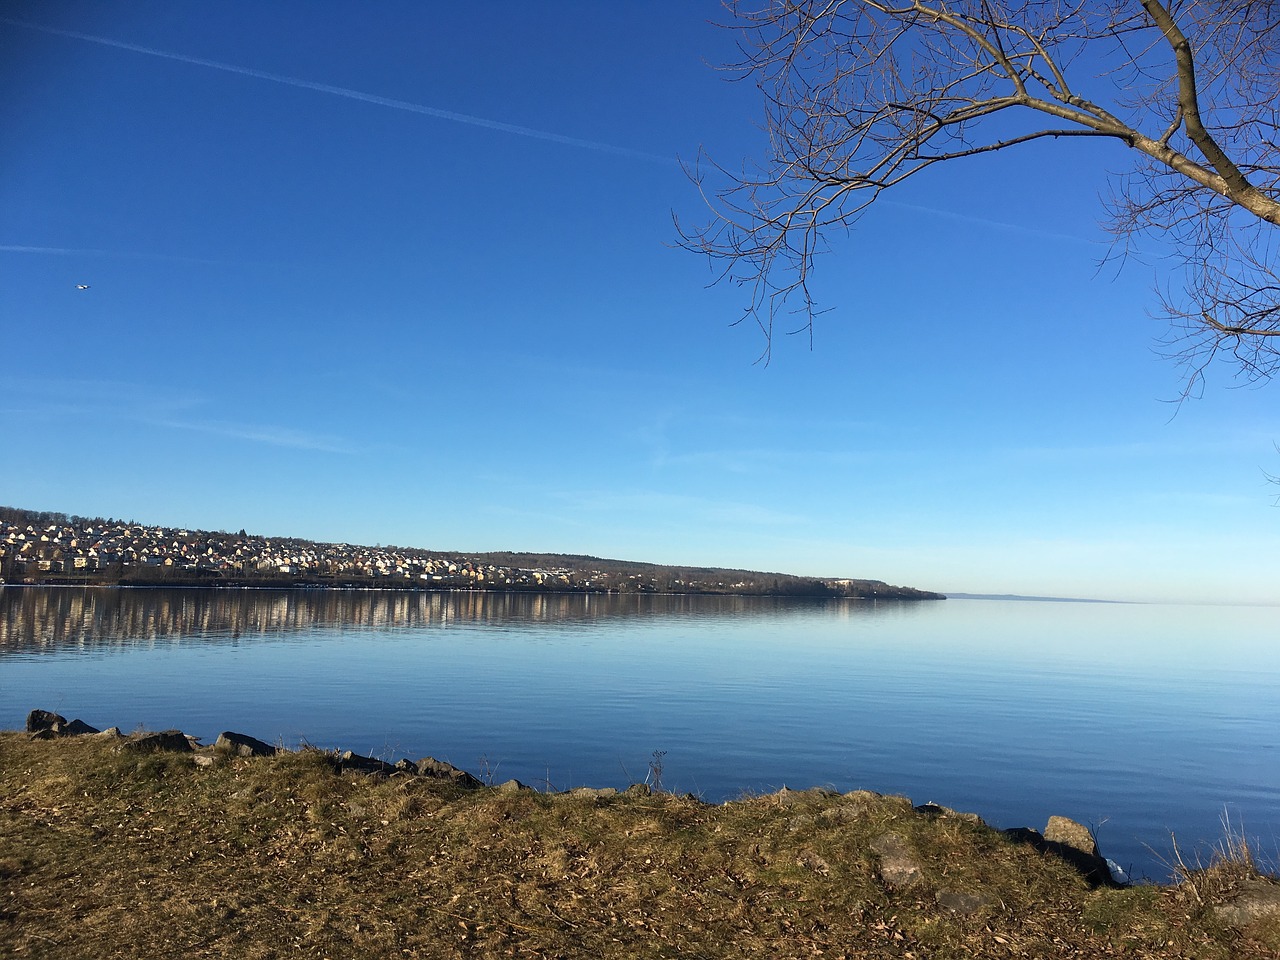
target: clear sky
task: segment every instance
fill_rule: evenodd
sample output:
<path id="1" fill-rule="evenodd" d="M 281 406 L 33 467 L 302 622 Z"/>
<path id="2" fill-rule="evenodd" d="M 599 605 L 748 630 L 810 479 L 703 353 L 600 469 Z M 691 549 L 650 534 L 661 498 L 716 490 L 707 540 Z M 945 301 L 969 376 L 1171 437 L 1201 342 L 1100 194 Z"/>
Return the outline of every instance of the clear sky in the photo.
<path id="1" fill-rule="evenodd" d="M 1154 350 L 1163 326 L 1149 315 L 1160 262 L 1101 269 L 1100 193 L 1128 161 L 1118 144 L 1064 141 L 935 170 L 870 214 L 820 261 L 815 290 L 827 313 L 808 337 L 780 338 L 766 367 L 758 330 L 733 325 L 745 294 L 715 286 L 706 262 L 673 246 L 672 214 L 699 219 L 699 199 L 677 162 L 703 148 L 729 166 L 761 151 L 759 93 L 711 68 L 735 55 L 711 0 L 463 4 L 308 2 L 9 2 L 0 14 L 0 504 L 191 527 L 454 550 L 528 550 L 877 579 L 937 590 L 1134 599 L 1278 602 L 1276 444 L 1273 387 L 1232 389 L 1227 370 L 1211 374 L 1205 398 L 1175 406 L 1180 374 Z"/>

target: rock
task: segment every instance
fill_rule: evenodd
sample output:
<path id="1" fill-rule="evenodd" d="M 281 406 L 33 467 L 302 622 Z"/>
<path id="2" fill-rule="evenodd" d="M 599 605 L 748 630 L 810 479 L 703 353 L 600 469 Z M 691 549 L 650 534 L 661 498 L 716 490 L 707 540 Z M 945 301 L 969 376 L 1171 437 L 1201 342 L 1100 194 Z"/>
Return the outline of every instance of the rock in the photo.
<path id="1" fill-rule="evenodd" d="M 26 733 L 38 733 L 50 730 L 56 725 L 61 725 L 67 722 L 65 718 L 53 712 L 37 709 L 30 712 L 26 719 Z"/>
<path id="2" fill-rule="evenodd" d="M 1032 846 L 1041 853 L 1054 855 L 1074 867 L 1092 886 L 1108 886 L 1113 884 L 1112 876 L 1106 860 L 1097 851 L 1097 845 L 1088 829 L 1066 817 L 1051 817 L 1045 835 L 1031 828 L 1011 828 L 1001 831 L 1005 836 L 1016 842 L 1025 843 Z"/>
<path id="3" fill-rule="evenodd" d="M 218 737 L 213 746 L 215 750 L 239 757 L 268 756 L 274 755 L 278 752 L 276 747 L 250 736 L 224 730 Z"/>
<path id="4" fill-rule="evenodd" d="M 1091 832 L 1081 824 L 1068 818 L 1059 816 L 1051 816 L 1043 834 L 1046 841 L 1065 845 L 1091 857 L 1099 856 L 1097 844 Z"/>
<path id="5" fill-rule="evenodd" d="M 213 767 L 218 759 L 213 755 L 205 753 L 198 753 L 193 756 L 193 760 L 197 766 L 204 767 Z"/>
<path id="6" fill-rule="evenodd" d="M 1001 830 L 1002 834 L 1014 842 L 1027 844 L 1042 852 L 1046 852 L 1045 839 L 1039 831 L 1026 827 L 1015 827 Z"/>
<path id="7" fill-rule="evenodd" d="M 495 789 L 502 794 L 512 794 L 532 790 L 532 788 L 515 779 L 512 779 L 497 785 Z"/>
<path id="8" fill-rule="evenodd" d="M 381 760 L 354 754 L 351 750 L 347 750 L 339 754 L 337 758 L 337 766 L 340 773 L 349 770 L 361 773 L 372 774 L 389 775 L 396 772 L 396 767 Z"/>
<path id="9" fill-rule="evenodd" d="M 100 731 L 78 719 L 69 722 L 55 714 L 50 714 L 44 711 L 34 711 L 27 720 L 28 729 L 35 725 L 37 729 L 32 734 L 32 739 L 39 739 L 46 740 L 60 737 L 98 734 Z M 33 721 L 34 714 L 42 715 Z"/>
<path id="10" fill-rule="evenodd" d="M 459 786 L 469 789 L 474 789 L 483 786 L 482 782 L 470 774 L 446 762 L 427 757 L 419 761 L 417 765 L 419 775 L 438 779 L 449 780 Z"/>
<path id="11" fill-rule="evenodd" d="M 1111 872 L 1105 859 L 1101 855 L 1092 833 L 1080 823 L 1065 817 L 1051 815 L 1043 835 L 1044 840 L 1049 849 L 1077 868 L 1094 885 L 1108 885 L 1113 882 Z"/>
<path id="12" fill-rule="evenodd" d="M 870 844 L 870 848 L 880 859 L 879 871 L 882 879 L 889 887 L 900 889 L 913 886 L 923 880 L 923 875 L 919 865 L 904 838 L 895 833 L 887 833 L 874 838 Z"/>
<path id="13" fill-rule="evenodd" d="M 1241 891 L 1227 903 L 1216 907 L 1214 913 L 1225 922 L 1236 928 L 1242 928 L 1261 918 L 1280 916 L 1280 884 L 1270 880 L 1259 878 L 1245 883 Z"/>
<path id="14" fill-rule="evenodd" d="M 650 785 L 646 783 L 634 783 L 627 787 L 625 794 L 634 797 L 647 797 L 652 795 L 653 791 Z"/>
<path id="15" fill-rule="evenodd" d="M 77 718 L 62 726 L 59 732 L 62 735 L 89 735 L 101 733 L 98 729 L 87 724 Z"/>
<path id="16" fill-rule="evenodd" d="M 118 740 L 123 738 L 123 734 L 118 727 L 113 726 L 96 734 L 91 735 L 98 739 Z"/>
<path id="17" fill-rule="evenodd" d="M 121 747 L 135 752 L 146 753 L 161 751 L 192 752 L 193 747 L 189 738 L 179 730 L 167 730 L 156 732 L 142 732 L 133 734 L 122 741 Z"/>
<path id="18" fill-rule="evenodd" d="M 977 825 L 986 825 L 980 816 L 975 813 L 960 812 L 950 808 L 931 802 L 913 807 L 916 813 L 932 817 L 957 819 Z"/>
<path id="19" fill-rule="evenodd" d="M 966 917 L 971 916 L 997 901 L 984 894 L 946 889 L 938 892 L 935 899 L 942 908 L 953 915 Z"/>
<path id="20" fill-rule="evenodd" d="M 402 774 L 417 776 L 419 772 L 417 764 L 407 758 L 403 758 L 394 764 L 395 771 Z"/>

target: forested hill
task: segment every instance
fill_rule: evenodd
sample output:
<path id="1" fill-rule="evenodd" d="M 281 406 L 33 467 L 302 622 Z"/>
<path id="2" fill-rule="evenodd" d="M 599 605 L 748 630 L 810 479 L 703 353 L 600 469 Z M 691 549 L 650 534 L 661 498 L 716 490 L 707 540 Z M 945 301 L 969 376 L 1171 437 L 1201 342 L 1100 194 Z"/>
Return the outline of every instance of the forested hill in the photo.
<path id="1" fill-rule="evenodd" d="M 685 567 L 575 555 L 506 552 L 476 553 L 417 548 L 318 542 L 297 538 L 167 527 L 108 518 L 91 518 L 0 506 L 0 578 L 9 583 L 261 585 L 553 591 L 691 593 L 896 599 L 944 599 L 940 594 L 868 579 L 801 577 L 787 574 L 721 568 Z"/>

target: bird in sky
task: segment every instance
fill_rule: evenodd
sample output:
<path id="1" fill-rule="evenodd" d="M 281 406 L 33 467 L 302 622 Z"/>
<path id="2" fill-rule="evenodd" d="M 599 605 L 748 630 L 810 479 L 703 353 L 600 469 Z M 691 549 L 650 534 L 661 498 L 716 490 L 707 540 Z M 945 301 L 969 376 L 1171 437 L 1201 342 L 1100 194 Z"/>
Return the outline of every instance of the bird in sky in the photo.
<path id="1" fill-rule="evenodd" d="M 76 284 L 76 289 L 81 291 L 86 290 L 90 288 L 88 284 Z"/>

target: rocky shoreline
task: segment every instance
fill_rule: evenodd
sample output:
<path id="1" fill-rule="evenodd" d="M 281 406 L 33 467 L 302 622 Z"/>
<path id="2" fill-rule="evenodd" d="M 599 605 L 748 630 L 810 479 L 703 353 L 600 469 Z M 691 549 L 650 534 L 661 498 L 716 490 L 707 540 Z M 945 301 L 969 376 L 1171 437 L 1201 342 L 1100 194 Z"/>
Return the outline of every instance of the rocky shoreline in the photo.
<path id="1" fill-rule="evenodd" d="M 782 790 L 713 804 L 645 782 L 620 789 L 537 790 L 516 781 L 493 783 L 490 769 L 468 772 L 429 757 L 392 763 L 343 750 L 289 749 L 228 730 L 207 745 L 179 730 L 123 732 L 35 709 L 22 730 L 0 731 L 0 954 L 17 957 L 347 957 L 358 960 L 396 956 L 623 958 L 669 956 L 773 960 L 779 956 L 999 958 L 1156 957 L 1171 960 L 1271 960 L 1280 955 L 1280 881 L 1260 870 L 1243 838 L 1227 838 L 1210 862 L 1178 863 L 1172 884 L 1116 884 L 1087 829 L 1066 818 L 1051 817 L 1045 829 L 994 830 L 977 815 L 870 791 Z"/>
<path id="2" fill-rule="evenodd" d="M 211 766 L 232 758 L 271 757 L 288 749 L 273 745 L 246 734 L 224 730 L 211 745 L 178 730 L 121 732 L 118 726 L 100 730 L 77 718 L 69 721 L 55 712 L 37 709 L 27 714 L 26 731 L 34 739 L 55 739 L 65 737 L 91 737 L 112 741 L 120 750 L 141 753 L 164 751 L 190 754 L 196 766 Z M 1129 881 L 1118 866 L 1103 856 L 1090 830 L 1071 818 L 1051 815 L 1043 832 L 1025 826 L 997 831 L 1010 839 L 1065 862 L 1079 872 L 1091 886 L 1123 886 Z M 428 756 L 417 761 L 405 758 L 392 763 L 346 750 L 322 751 L 336 774 L 357 774 L 379 777 L 420 777 L 448 782 L 464 790 L 492 789 L 502 794 L 535 790 L 515 779 L 497 783 L 484 781 L 455 765 Z M 890 834 L 875 847 L 887 882 L 909 887 L 922 872 L 906 848 Z M 621 791 L 615 788 L 580 786 L 562 792 L 573 797 L 606 800 L 621 796 L 648 796 L 654 791 L 648 783 L 636 783 Z M 933 818 L 952 818 L 987 827 L 979 814 L 961 812 L 933 803 L 914 805 L 906 798 L 900 798 L 915 815 Z M 799 792 L 783 787 L 777 794 L 785 804 L 789 795 L 819 793 L 835 796 L 835 792 L 819 788 Z M 954 905 L 955 910 L 971 912 L 984 905 L 980 899 Z M 883 799 L 868 790 L 853 793 Z"/>

